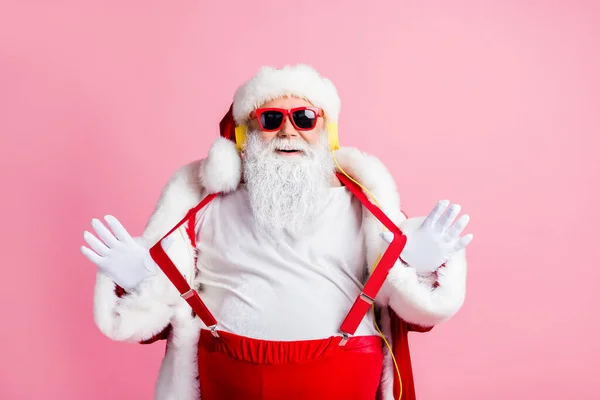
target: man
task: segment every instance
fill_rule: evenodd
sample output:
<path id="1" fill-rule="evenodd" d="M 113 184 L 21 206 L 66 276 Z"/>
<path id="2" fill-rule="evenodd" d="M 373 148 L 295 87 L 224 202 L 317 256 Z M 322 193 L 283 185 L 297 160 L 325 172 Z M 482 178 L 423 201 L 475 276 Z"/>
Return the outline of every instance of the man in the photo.
<path id="1" fill-rule="evenodd" d="M 308 66 L 300 65 L 280 69 L 264 68 L 237 90 L 231 109 L 221 123 L 222 136 L 212 146 L 207 157 L 182 167 L 169 181 L 141 238 L 134 239 L 112 215 L 104 218 L 110 229 L 96 218 L 91 222 L 98 237 L 85 231 L 82 253 L 98 267 L 94 304 L 95 322 L 104 334 L 114 340 L 147 343 L 166 338 L 167 348 L 156 386 L 156 399 L 309 399 L 415 399 L 407 340 L 407 331 L 426 331 L 456 314 L 465 298 L 466 263 L 465 250 L 473 235 L 460 236 L 468 222 L 468 215 L 457 218 L 461 207 L 441 200 L 426 218 L 405 218 L 392 176 L 378 160 L 355 149 L 337 149 L 337 124 L 341 104 L 334 85 Z M 390 261 L 391 248 L 399 250 Z M 374 296 L 375 307 L 366 313 Z"/>

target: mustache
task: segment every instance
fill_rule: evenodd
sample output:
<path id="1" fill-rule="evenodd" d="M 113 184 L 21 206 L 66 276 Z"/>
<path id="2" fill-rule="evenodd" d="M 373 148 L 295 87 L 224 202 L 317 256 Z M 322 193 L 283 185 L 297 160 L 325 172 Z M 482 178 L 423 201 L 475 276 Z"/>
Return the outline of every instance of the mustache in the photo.
<path id="1" fill-rule="evenodd" d="M 269 143 L 269 147 L 274 150 L 298 150 L 303 151 L 308 150 L 312 150 L 308 144 L 302 140 L 296 139 L 281 139 L 275 138 Z"/>
<path id="2" fill-rule="evenodd" d="M 301 138 L 283 138 L 275 137 L 266 142 L 260 143 L 260 147 L 262 151 L 268 153 L 272 153 L 278 150 L 288 150 L 286 151 L 294 150 L 301 151 L 305 154 L 309 156 L 316 156 L 316 146 L 311 145 Z M 251 134 L 255 140 L 261 141 L 259 140 L 258 132 L 252 131 Z"/>

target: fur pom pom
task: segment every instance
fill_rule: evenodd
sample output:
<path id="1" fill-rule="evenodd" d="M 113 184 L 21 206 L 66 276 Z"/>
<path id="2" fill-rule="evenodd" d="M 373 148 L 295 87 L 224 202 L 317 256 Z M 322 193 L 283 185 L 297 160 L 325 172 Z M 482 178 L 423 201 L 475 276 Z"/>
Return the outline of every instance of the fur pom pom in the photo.
<path id="1" fill-rule="evenodd" d="M 207 193 L 230 192 L 236 189 L 241 179 L 242 171 L 242 161 L 234 143 L 227 139 L 219 136 L 212 145 L 207 157 L 202 163 L 200 167 L 200 174 L 201 184 Z"/>

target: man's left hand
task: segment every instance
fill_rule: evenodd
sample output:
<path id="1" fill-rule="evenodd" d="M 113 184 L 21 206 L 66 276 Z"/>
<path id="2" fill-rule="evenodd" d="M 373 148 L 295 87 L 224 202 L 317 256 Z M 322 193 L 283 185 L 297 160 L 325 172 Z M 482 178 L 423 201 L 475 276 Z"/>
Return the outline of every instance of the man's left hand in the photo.
<path id="1" fill-rule="evenodd" d="M 470 219 L 468 215 L 463 215 L 453 224 L 461 209 L 460 205 L 452 204 L 444 214 L 444 210 L 449 206 L 449 201 L 441 199 L 419 227 L 411 232 L 406 232 L 407 242 L 400 256 L 403 262 L 416 269 L 418 275 L 425 276 L 429 275 L 435 271 L 443 264 L 456 252 L 465 248 L 473 240 L 473 235 L 469 234 L 462 237 L 460 235 L 467 225 Z M 388 231 L 381 234 L 382 238 L 390 244 L 395 235 Z"/>

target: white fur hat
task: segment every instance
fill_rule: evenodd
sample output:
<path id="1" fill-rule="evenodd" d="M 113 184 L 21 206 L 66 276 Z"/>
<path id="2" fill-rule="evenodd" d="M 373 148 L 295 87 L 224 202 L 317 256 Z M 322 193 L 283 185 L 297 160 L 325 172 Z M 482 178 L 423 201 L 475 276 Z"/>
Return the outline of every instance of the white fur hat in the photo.
<path id="1" fill-rule="evenodd" d="M 325 116 L 330 123 L 338 123 L 341 102 L 337 90 L 331 81 L 320 76 L 319 72 L 307 65 L 299 64 L 295 66 L 286 66 L 280 69 L 276 69 L 272 67 L 262 67 L 255 76 L 238 88 L 234 96 L 233 109 L 233 117 L 237 125 L 242 125 L 246 123 L 251 112 L 266 102 L 283 96 L 290 95 L 307 99 L 315 106 L 323 109 Z"/>

